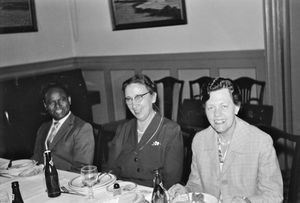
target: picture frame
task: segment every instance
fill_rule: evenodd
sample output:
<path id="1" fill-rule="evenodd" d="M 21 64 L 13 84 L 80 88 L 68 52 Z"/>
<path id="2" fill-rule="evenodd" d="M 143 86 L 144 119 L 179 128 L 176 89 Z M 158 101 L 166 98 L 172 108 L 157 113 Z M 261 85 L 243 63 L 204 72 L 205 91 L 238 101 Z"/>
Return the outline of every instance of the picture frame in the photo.
<path id="1" fill-rule="evenodd" d="M 16 33 L 27 32 L 34 32 L 38 31 L 37 24 L 35 8 L 35 4 L 34 0 L 0 0 L 0 34 Z"/>
<path id="2" fill-rule="evenodd" d="M 129 0 L 110 0 L 110 6 L 113 30 L 120 30 L 141 28 L 145 28 L 163 26 L 182 25 L 187 23 L 185 0 Z"/>

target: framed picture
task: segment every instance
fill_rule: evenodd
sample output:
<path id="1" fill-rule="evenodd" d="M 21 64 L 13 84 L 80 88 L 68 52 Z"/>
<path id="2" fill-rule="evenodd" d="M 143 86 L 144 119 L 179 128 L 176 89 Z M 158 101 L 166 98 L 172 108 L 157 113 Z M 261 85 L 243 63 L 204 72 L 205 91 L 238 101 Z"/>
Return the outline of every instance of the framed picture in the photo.
<path id="1" fill-rule="evenodd" d="M 185 0 L 109 0 L 110 2 L 112 22 L 113 26 L 113 30 L 119 30 L 140 28 L 144 28 L 162 26 L 166 26 L 187 24 L 186 11 L 185 4 Z"/>
<path id="2" fill-rule="evenodd" d="M 0 0 L 0 34 L 8 33 L 29 32 L 33 32 L 37 31 L 37 26 L 35 9 L 34 0 Z"/>

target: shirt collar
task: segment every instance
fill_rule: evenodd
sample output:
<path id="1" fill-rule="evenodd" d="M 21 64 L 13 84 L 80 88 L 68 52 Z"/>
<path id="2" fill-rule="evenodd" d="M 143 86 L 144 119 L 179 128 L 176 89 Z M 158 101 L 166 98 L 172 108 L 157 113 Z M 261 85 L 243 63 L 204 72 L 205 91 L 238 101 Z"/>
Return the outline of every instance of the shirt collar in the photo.
<path id="1" fill-rule="evenodd" d="M 59 120 L 52 119 L 52 124 L 53 126 L 55 122 L 59 122 L 58 123 L 59 126 L 63 124 L 65 121 L 65 119 L 66 121 L 69 116 L 70 116 L 71 112 L 70 110 L 69 112 L 66 116 Z"/>

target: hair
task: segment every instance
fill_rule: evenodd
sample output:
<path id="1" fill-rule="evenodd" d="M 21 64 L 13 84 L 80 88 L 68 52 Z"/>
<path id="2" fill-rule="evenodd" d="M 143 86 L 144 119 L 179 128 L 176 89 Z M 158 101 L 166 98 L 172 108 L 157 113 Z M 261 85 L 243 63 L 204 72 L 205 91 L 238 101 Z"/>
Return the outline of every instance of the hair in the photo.
<path id="1" fill-rule="evenodd" d="M 130 78 L 123 82 L 122 87 L 122 91 L 125 92 L 125 88 L 129 85 L 133 83 L 138 83 L 144 85 L 150 93 L 150 94 L 157 93 L 157 89 L 155 83 L 147 76 L 143 74 L 135 74 L 134 76 Z"/>
<path id="2" fill-rule="evenodd" d="M 136 74 L 130 78 L 123 82 L 122 86 L 122 90 L 124 94 L 127 86 L 131 84 L 136 83 L 144 85 L 151 95 L 154 93 L 158 94 L 157 93 L 157 88 L 155 83 L 146 75 L 139 73 Z M 156 101 L 153 105 L 153 109 L 158 112 L 159 112 L 159 98 L 157 97 Z"/>
<path id="3" fill-rule="evenodd" d="M 232 99 L 234 104 L 239 106 L 241 103 L 241 95 L 238 86 L 234 84 L 234 83 L 231 79 L 227 78 L 223 78 L 219 77 L 220 78 L 212 78 L 208 83 L 202 94 L 201 99 L 202 103 L 204 104 L 209 100 L 211 92 L 225 88 L 229 89 L 229 91 L 231 94 Z"/>
<path id="4" fill-rule="evenodd" d="M 68 91 L 67 87 L 62 84 L 58 83 L 49 83 L 42 91 L 42 98 L 45 103 L 46 101 L 46 94 L 50 91 L 48 90 L 55 89 L 60 89 L 65 93 L 68 98 L 70 95 Z"/>

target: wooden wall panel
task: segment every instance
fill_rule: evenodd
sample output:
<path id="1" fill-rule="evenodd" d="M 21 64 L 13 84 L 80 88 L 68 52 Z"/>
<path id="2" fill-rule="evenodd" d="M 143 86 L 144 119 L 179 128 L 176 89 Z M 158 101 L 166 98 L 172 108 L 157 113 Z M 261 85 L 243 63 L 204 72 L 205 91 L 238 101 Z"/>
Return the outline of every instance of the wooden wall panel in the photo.
<path id="1" fill-rule="evenodd" d="M 115 120 L 121 120 L 126 118 L 126 107 L 124 101 L 124 96 L 122 90 L 122 83 L 127 79 L 133 75 L 135 73 L 134 70 L 112 70 L 111 73 L 112 90 L 113 102 L 115 113 Z"/>
<path id="2" fill-rule="evenodd" d="M 261 80 L 266 81 L 266 90 L 264 100 L 264 104 L 272 104 L 272 100 L 270 92 L 269 79 L 266 74 L 265 63 L 265 55 L 264 50 L 254 50 L 250 51 L 233 51 L 217 52 L 195 53 L 162 54 L 142 55 L 114 56 L 75 57 L 76 58 L 22 65 L 0 68 L 0 79 L 17 78 L 27 75 L 37 74 L 75 68 L 80 68 L 84 73 L 88 90 L 100 90 L 101 99 L 101 103 L 93 108 L 94 121 L 101 124 L 117 120 L 124 119 L 126 115 L 126 109 L 123 100 L 123 94 L 121 90 L 121 85 L 124 80 L 130 77 L 137 72 L 141 72 L 147 74 L 153 81 L 168 76 L 172 76 L 185 81 L 183 98 L 189 98 L 189 88 L 188 81 L 206 75 L 214 77 L 222 76 L 226 77 L 235 78 L 239 76 L 249 76 Z"/>
<path id="3" fill-rule="evenodd" d="M 155 70 L 151 69 L 153 70 L 143 70 L 142 73 L 150 77 L 152 81 L 153 80 L 154 82 L 154 80 L 158 80 L 164 77 L 170 76 L 170 70 Z"/>
<path id="4" fill-rule="evenodd" d="M 87 69 L 82 71 L 86 84 L 88 90 L 93 91 L 99 91 L 100 95 L 100 103 L 92 106 L 93 116 L 93 121 L 96 123 L 105 123 L 109 120 L 108 115 L 108 110 L 107 105 L 108 107 L 107 99 L 103 99 L 103 98 L 107 98 L 107 94 L 106 90 L 105 85 L 104 71 L 100 70 L 101 71 L 95 70 L 89 70 Z"/>

